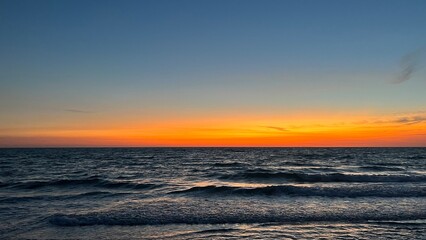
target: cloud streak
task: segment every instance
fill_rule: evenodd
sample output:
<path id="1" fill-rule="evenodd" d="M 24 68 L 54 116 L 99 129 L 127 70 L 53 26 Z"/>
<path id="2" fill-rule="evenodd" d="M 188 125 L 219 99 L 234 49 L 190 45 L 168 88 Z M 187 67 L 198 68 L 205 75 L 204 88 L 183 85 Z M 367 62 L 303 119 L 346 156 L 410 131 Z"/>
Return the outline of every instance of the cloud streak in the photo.
<path id="1" fill-rule="evenodd" d="M 397 84 L 404 82 L 412 78 L 414 73 L 419 69 L 419 67 L 422 54 L 423 56 L 424 49 L 419 49 L 417 50 L 409 53 L 403 56 L 400 61 L 400 69 L 401 67 L 400 73 L 397 79 L 392 82 L 392 83 Z"/>
<path id="2" fill-rule="evenodd" d="M 272 126 L 263 126 L 266 128 L 276 130 L 282 132 L 286 132 L 289 130 L 287 129 L 282 127 Z"/>
<path id="3" fill-rule="evenodd" d="M 85 114 L 94 113 L 91 111 L 77 109 L 64 109 L 64 111 L 72 113 L 78 113 Z"/>
<path id="4" fill-rule="evenodd" d="M 414 116 L 410 117 L 402 117 L 397 119 L 392 122 L 396 123 L 401 124 L 406 124 L 408 125 L 420 123 L 426 121 L 426 117 L 424 116 Z"/>

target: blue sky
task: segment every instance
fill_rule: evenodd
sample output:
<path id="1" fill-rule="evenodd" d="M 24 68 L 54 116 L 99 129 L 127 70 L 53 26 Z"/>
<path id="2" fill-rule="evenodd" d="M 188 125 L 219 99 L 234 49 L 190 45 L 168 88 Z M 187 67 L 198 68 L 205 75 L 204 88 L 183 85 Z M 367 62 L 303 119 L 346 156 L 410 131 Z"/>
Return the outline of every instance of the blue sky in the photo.
<path id="1" fill-rule="evenodd" d="M 69 109 L 91 112 L 102 112 L 109 116 L 120 114 L 137 119 L 142 116 L 172 117 L 183 114 L 219 115 L 225 112 L 279 113 L 312 109 L 345 112 L 370 110 L 377 113 L 423 111 L 426 105 L 424 60 L 426 41 L 426 1 L 401 1 L 307 1 L 249 1 L 245 0 L 205 1 L 0 1 L 0 109 L 2 113 L 0 123 L 4 129 L 14 128 L 51 127 L 46 119 L 71 117 Z M 414 52 L 419 56 L 415 61 L 415 69 L 408 80 L 398 84 L 391 84 L 401 73 L 400 59 Z"/>

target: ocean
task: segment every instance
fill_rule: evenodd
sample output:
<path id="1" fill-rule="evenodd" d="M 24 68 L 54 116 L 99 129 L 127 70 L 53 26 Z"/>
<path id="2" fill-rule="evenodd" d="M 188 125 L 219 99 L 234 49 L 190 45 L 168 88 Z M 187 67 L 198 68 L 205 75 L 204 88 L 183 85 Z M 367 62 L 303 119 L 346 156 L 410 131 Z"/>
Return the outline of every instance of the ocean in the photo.
<path id="1" fill-rule="evenodd" d="M 0 149 L 0 239 L 6 239 L 426 239 L 426 148 L 61 148 L 46 149 Z"/>

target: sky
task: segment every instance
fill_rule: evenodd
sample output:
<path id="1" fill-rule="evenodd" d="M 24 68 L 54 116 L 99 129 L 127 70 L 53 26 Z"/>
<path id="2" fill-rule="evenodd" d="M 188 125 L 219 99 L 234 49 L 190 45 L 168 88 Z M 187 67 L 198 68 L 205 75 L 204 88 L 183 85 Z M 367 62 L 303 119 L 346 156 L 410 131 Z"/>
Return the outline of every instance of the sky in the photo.
<path id="1" fill-rule="evenodd" d="M 156 147 L 163 146 L 280 146 L 284 147 L 327 146 L 426 146 L 426 0 L 358 0 L 354 1 L 308 0 L 226 0 L 78 1 L 44 1 L 0 0 L 0 147 L 61 147 L 124 146 Z"/>

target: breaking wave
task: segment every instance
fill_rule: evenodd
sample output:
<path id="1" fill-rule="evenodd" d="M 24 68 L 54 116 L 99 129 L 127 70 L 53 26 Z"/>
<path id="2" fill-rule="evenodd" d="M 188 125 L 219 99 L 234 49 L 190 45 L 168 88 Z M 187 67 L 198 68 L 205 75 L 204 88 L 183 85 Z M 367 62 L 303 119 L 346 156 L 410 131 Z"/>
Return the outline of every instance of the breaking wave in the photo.
<path id="1" fill-rule="evenodd" d="M 364 197 L 426 197 L 426 186 L 422 185 L 382 185 L 376 184 L 374 185 L 337 186 L 304 186 L 284 185 L 280 185 L 252 188 L 248 188 L 228 186 L 217 186 L 213 185 L 201 187 L 194 187 L 184 190 L 170 192 L 173 194 L 189 194 L 199 196 L 211 195 L 220 196 L 238 195 L 239 196 L 254 196 L 258 195 L 273 196 L 308 196 L 331 197 L 345 197 L 349 198 Z"/>
<path id="2" fill-rule="evenodd" d="M 296 182 L 307 182 L 311 183 L 316 182 L 426 182 L 426 175 L 414 174 L 388 174 L 384 173 L 366 174 L 359 174 L 337 173 L 312 173 L 290 172 L 281 172 L 265 171 L 261 170 L 259 171 L 247 171 L 239 173 L 228 175 L 223 175 L 219 176 L 219 179 L 226 180 L 284 180 Z"/>

